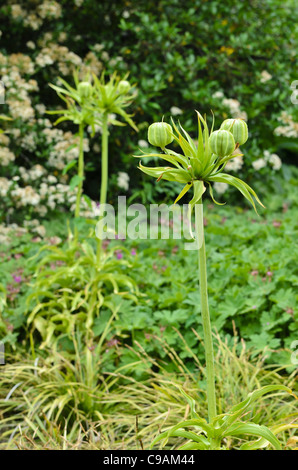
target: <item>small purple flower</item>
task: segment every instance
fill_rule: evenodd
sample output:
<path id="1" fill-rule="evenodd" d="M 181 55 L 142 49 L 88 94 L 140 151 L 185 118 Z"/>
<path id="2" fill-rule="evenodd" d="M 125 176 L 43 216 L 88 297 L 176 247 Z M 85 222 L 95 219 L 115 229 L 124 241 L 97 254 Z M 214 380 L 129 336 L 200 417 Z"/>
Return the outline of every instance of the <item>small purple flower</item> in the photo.
<path id="1" fill-rule="evenodd" d="M 122 254 L 121 250 L 117 250 L 116 253 L 117 260 L 118 258 L 119 260 L 123 258 L 123 252 Z"/>
<path id="2" fill-rule="evenodd" d="M 257 276 L 258 275 L 258 271 L 257 270 L 253 270 L 253 272 L 252 270 L 250 274 L 253 276 Z"/>
<path id="3" fill-rule="evenodd" d="M 137 253 L 135 248 L 134 247 L 131 251 L 131 255 L 135 256 Z"/>
<path id="4" fill-rule="evenodd" d="M 281 226 L 281 222 L 274 220 L 272 223 L 273 226 L 277 228 L 279 228 Z"/>
<path id="5" fill-rule="evenodd" d="M 20 275 L 12 275 L 13 278 L 16 283 L 21 283 L 22 281 L 22 279 Z"/>

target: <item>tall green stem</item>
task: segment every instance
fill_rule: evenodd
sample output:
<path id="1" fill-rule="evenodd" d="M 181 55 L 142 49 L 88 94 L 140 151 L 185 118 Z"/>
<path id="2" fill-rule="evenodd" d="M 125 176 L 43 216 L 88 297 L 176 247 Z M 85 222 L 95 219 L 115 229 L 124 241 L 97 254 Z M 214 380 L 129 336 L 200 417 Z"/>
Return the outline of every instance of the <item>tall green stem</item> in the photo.
<path id="1" fill-rule="evenodd" d="M 101 211 L 106 203 L 107 196 L 108 174 L 108 112 L 104 112 L 102 119 L 102 133 L 101 156 L 101 182 L 100 201 L 100 205 Z M 97 254 L 97 260 L 99 261 L 101 249 L 101 239 L 98 239 Z M 102 212 L 101 215 L 102 217 Z"/>
<path id="2" fill-rule="evenodd" d="M 212 336 L 208 302 L 207 281 L 206 255 L 205 248 L 203 214 L 203 208 L 202 197 L 197 205 L 195 205 L 195 219 L 196 237 L 198 241 L 199 282 L 200 284 L 201 309 L 204 338 L 206 363 L 207 385 L 208 414 L 209 422 L 216 416 L 216 402 L 215 385 L 214 362 L 214 358 Z"/>
<path id="3" fill-rule="evenodd" d="M 80 122 L 79 129 L 79 149 L 78 170 L 78 175 L 80 179 L 79 181 L 77 194 L 76 203 L 75 213 L 75 217 L 79 217 L 80 213 L 80 204 L 82 193 L 83 182 L 84 176 L 84 159 L 83 148 L 84 128 L 84 124 Z"/>

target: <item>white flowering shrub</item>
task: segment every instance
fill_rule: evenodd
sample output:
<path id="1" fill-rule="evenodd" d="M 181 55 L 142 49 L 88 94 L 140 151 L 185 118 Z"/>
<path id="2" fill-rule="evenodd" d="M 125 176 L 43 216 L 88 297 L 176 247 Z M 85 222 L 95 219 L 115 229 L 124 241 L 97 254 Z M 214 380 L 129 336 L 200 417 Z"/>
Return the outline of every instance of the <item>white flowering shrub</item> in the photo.
<path id="1" fill-rule="evenodd" d="M 0 220 L 8 222 L 21 222 L 25 214 L 30 217 L 46 217 L 53 211 L 58 210 L 73 211 L 77 188 L 71 189 L 68 184 L 72 175 L 62 173 L 68 163 L 78 158 L 78 137 L 74 130 L 56 128 L 46 114 L 47 104 L 43 94 L 45 88 L 48 95 L 47 84 L 44 78 L 57 75 L 68 76 L 79 66 L 80 74 L 88 72 L 99 73 L 104 66 L 91 50 L 82 57 L 61 44 L 67 37 L 67 33 L 59 33 L 54 40 L 54 33 L 47 31 L 38 36 L 37 42 L 31 40 L 26 43 L 26 53 L 20 52 L 12 54 L 0 52 L 0 68 L 1 80 L 5 93 L 5 98 L 1 112 L 12 119 L 3 123 L 5 132 L 0 135 Z M 1 9 L 10 15 L 11 24 L 37 31 L 50 21 L 59 19 L 62 14 L 62 6 L 54 1 L 13 3 L 8 1 Z M 96 214 L 96 202 L 87 203 L 82 198 L 82 209 L 85 215 L 92 216 Z M 89 137 L 84 139 L 84 151 L 89 152 Z M 100 45 L 94 44 L 95 50 L 101 50 Z"/>

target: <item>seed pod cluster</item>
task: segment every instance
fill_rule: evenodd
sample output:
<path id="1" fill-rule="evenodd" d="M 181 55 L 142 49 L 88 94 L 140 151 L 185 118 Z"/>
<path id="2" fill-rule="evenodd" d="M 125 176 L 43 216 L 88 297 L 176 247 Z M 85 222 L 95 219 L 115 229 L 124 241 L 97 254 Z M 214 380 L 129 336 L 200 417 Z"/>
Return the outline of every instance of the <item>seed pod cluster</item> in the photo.
<path id="1" fill-rule="evenodd" d="M 241 145 L 242 145 L 247 141 L 248 137 L 248 130 L 246 122 L 242 119 L 238 118 L 236 119 L 227 119 L 221 124 L 220 129 L 225 130 L 226 130 L 232 133 L 236 144 Z"/>

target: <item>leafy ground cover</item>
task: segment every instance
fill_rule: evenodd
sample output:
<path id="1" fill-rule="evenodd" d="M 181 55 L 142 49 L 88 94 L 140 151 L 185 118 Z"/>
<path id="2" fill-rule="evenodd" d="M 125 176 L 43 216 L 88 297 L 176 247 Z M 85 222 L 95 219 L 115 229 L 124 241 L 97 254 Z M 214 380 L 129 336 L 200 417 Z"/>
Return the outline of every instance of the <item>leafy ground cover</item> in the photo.
<path id="1" fill-rule="evenodd" d="M 209 203 L 205 219 L 211 316 L 216 330 L 228 338 L 236 335 L 246 341 L 248 346 L 254 348 L 255 355 L 264 350 L 267 363 L 278 363 L 293 369 L 290 358 L 293 352 L 291 348 L 297 326 L 297 265 L 295 261 L 295 243 L 297 212 L 296 179 L 283 183 L 288 189 L 284 194 L 271 196 L 266 202 L 266 208 L 259 219 L 253 211 L 241 208 L 219 207 Z M 163 359 L 164 354 L 159 347 L 160 337 L 176 350 L 190 368 L 193 352 L 202 360 L 203 350 L 193 330 L 202 336 L 202 327 L 200 321 L 200 304 L 194 265 L 193 252 L 184 250 L 184 240 L 127 240 L 112 240 L 108 248 L 112 250 L 110 272 L 114 272 L 116 264 L 112 261 L 121 259 L 124 264 L 118 273 L 120 286 L 111 285 L 107 279 L 101 279 L 105 305 L 98 296 L 98 310 L 88 327 L 93 341 L 97 341 L 113 317 L 107 339 L 115 356 L 110 365 L 111 370 L 119 363 L 126 366 L 131 362 L 131 373 L 142 375 L 142 370 L 135 367 L 130 350 L 121 348 L 126 344 L 133 346 L 135 340 L 153 357 Z M 52 306 L 60 302 L 59 312 L 68 309 L 59 299 L 59 289 L 72 289 L 77 295 L 78 302 L 88 283 L 95 282 L 89 269 L 81 263 L 80 270 L 73 268 L 70 275 L 65 277 L 65 266 L 74 262 L 77 248 L 67 248 L 67 234 L 62 223 L 56 222 L 54 227 L 50 222 L 47 227 L 48 238 L 42 241 L 29 233 L 19 236 L 12 236 L 8 249 L 1 253 L 2 284 L 6 286 L 8 294 L 1 317 L 2 339 L 13 349 L 18 343 L 28 348 L 31 333 L 38 345 L 45 339 L 36 326 L 47 319 L 48 294 L 51 290 Z M 71 327 L 65 321 L 46 344 L 52 346 L 57 339 L 59 347 L 67 350 L 71 347 Z M 91 228 L 83 222 L 80 228 L 80 248 L 88 258 L 84 242 L 85 237 L 92 246 Z M 44 277 L 35 278 L 35 270 L 38 263 L 47 264 L 48 268 Z M 139 292 L 137 296 L 128 293 L 131 289 L 124 272 L 132 277 Z M 30 321 L 33 309 L 41 303 L 47 306 L 35 312 L 35 324 Z M 53 244 L 49 250 L 36 254 L 45 241 Z M 187 350 L 179 340 L 177 331 L 188 345 Z M 83 317 L 77 321 L 76 326 L 85 322 Z M 85 335 L 86 329 L 84 325 L 80 331 Z M 49 288 L 46 281 L 50 278 L 51 282 Z M 68 300 L 73 303 L 73 293 Z"/>

